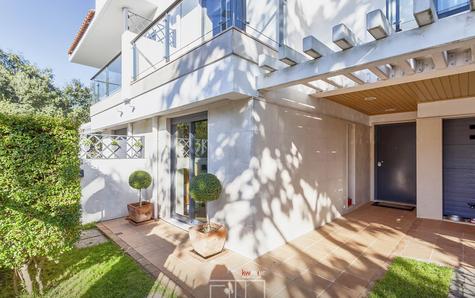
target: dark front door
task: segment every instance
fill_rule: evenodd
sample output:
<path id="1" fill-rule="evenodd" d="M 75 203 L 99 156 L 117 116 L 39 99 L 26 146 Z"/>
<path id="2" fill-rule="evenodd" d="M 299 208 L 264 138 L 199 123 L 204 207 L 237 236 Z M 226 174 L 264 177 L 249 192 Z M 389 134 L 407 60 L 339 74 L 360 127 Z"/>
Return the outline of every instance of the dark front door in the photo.
<path id="1" fill-rule="evenodd" d="M 457 215 L 468 218 L 475 218 L 475 118 L 465 118 L 463 119 L 452 119 L 444 120 L 444 134 L 443 167 L 443 187 L 444 195 L 443 199 L 444 215 L 448 216 L 453 215 Z"/>
<path id="2" fill-rule="evenodd" d="M 375 199 L 377 200 L 394 202 L 408 204 L 416 204 L 416 127 L 415 123 L 403 123 L 399 124 L 379 125 L 375 127 Z"/>
<path id="3" fill-rule="evenodd" d="M 189 188 L 191 179 L 198 174 L 207 172 L 207 143 L 208 139 L 207 132 L 207 115 L 204 113 L 180 118 L 172 119 L 172 142 L 171 155 L 172 185 L 171 189 L 172 193 L 172 205 L 171 203 L 173 217 L 183 222 L 204 221 L 206 218 L 206 209 L 204 205 L 195 202 L 191 196 Z"/>

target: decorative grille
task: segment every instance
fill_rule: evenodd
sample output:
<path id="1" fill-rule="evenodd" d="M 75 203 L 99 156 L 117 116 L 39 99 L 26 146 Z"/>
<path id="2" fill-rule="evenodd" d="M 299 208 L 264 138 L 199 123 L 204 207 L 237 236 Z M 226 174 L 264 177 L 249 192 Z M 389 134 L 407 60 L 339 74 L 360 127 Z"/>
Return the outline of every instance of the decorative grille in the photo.
<path id="1" fill-rule="evenodd" d="M 107 135 L 101 134 L 87 134 L 85 135 L 81 135 L 80 142 L 80 158 L 87 159 L 139 159 L 144 158 L 144 137 L 142 136 Z"/>
<path id="2" fill-rule="evenodd" d="M 177 157 L 184 158 L 190 157 L 190 139 L 188 138 L 177 138 L 176 141 L 176 153 Z M 207 139 L 195 139 L 195 143 L 194 148 L 196 157 L 207 157 L 208 141 Z"/>

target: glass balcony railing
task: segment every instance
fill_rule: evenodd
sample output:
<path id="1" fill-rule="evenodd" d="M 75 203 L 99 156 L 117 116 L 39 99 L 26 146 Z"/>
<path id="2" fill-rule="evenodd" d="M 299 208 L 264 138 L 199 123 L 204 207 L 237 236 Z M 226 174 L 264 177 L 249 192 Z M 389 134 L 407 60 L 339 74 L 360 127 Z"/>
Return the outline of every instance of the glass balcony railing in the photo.
<path id="1" fill-rule="evenodd" d="M 155 20 L 141 33 L 133 41 L 134 54 L 133 65 L 133 80 L 141 78 L 152 72 L 209 40 L 224 31 L 232 27 L 244 31 L 249 34 L 272 46 L 277 46 L 275 34 L 264 32 L 254 28 L 251 22 L 246 21 L 246 0 L 182 0 L 165 12 Z M 271 20 L 264 26 L 276 28 L 275 20 Z M 267 17 L 262 16 L 260 22 Z M 256 28 L 262 25 L 257 23 Z"/>
<path id="2" fill-rule="evenodd" d="M 413 15 L 413 0 L 386 0 L 386 15 L 393 25 L 395 30 L 398 31 L 411 29 L 417 27 L 417 24 Z M 447 17 L 470 9 L 470 0 L 433 0 L 436 8 L 438 17 L 441 18 Z"/>
<path id="3" fill-rule="evenodd" d="M 121 89 L 122 72 L 121 68 L 122 64 L 121 56 L 120 54 L 112 60 L 94 76 L 91 80 L 91 87 L 96 102 L 115 93 Z"/>

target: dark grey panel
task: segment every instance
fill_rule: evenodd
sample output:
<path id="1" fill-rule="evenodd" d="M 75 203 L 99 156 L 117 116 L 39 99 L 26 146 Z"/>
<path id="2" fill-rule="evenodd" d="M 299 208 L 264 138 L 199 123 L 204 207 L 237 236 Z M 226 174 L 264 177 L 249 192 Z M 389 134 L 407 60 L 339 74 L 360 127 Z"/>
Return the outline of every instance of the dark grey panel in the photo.
<path id="1" fill-rule="evenodd" d="M 470 203 L 475 203 L 475 118 L 466 118 L 462 119 L 450 119 L 444 121 L 444 169 L 443 171 L 444 183 L 443 187 L 444 191 L 444 215 L 457 215 L 469 218 L 475 218 L 475 209 L 471 209 L 468 205 Z"/>
<path id="2" fill-rule="evenodd" d="M 376 199 L 380 200 L 411 204 L 416 204 L 416 128 L 415 123 L 404 123 L 400 124 L 380 125 L 375 127 L 376 137 L 375 151 L 376 157 L 375 167 L 376 179 Z"/>

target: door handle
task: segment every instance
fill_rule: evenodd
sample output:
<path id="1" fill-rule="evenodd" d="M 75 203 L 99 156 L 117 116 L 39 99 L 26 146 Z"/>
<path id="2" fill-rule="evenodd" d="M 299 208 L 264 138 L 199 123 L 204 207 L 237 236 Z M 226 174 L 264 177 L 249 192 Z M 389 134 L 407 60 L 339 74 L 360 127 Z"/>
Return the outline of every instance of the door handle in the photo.
<path id="1" fill-rule="evenodd" d="M 385 161 L 378 161 L 377 164 L 378 167 L 382 167 L 382 166 L 384 162 Z"/>

